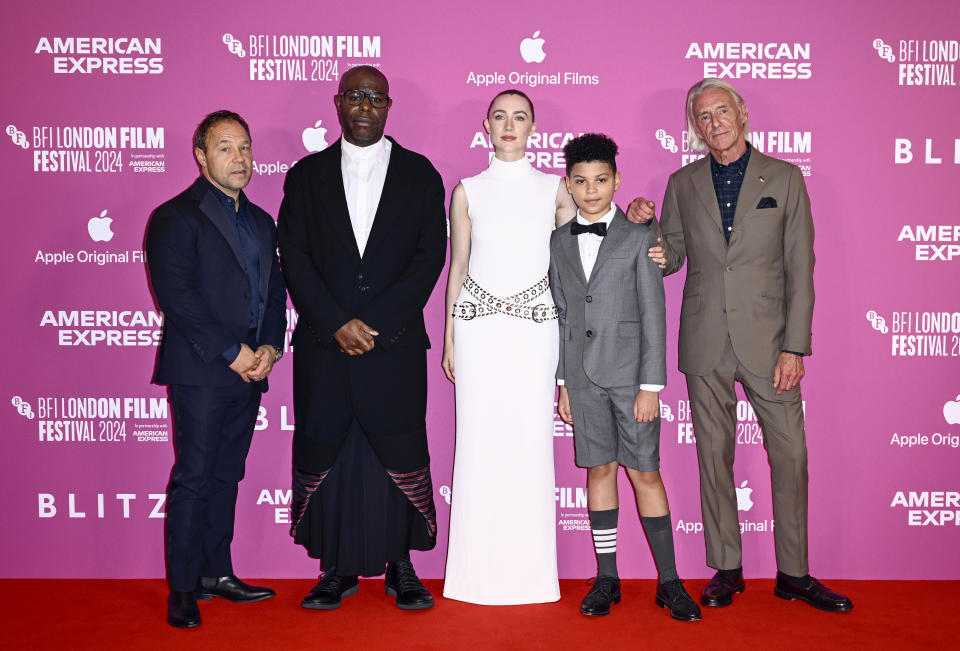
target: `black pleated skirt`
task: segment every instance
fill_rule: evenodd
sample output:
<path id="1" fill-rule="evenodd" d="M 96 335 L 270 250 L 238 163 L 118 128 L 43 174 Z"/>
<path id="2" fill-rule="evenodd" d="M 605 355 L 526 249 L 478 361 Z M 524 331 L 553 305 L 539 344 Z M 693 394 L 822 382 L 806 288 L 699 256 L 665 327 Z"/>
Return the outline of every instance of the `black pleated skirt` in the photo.
<path id="1" fill-rule="evenodd" d="M 335 570 L 340 575 L 376 576 L 384 573 L 387 563 L 406 557 L 411 549 L 425 551 L 435 547 L 437 537 L 431 536 L 427 521 L 394 482 L 370 445 L 358 422 L 354 421 L 339 455 L 331 469 L 309 501 L 303 517 L 296 529 L 295 542 L 304 546 L 311 557 L 320 558 L 323 571 Z"/>

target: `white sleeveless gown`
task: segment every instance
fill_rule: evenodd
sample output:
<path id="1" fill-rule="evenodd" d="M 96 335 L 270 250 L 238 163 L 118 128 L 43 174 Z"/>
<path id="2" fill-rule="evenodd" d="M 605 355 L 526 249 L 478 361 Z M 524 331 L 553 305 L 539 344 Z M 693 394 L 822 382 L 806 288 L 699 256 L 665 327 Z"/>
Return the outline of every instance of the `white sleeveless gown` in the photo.
<path id="1" fill-rule="evenodd" d="M 499 313 L 469 319 L 454 318 L 454 358 L 456 381 L 456 439 L 449 540 L 443 596 L 477 604 L 501 605 L 552 602 L 560 599 L 557 569 L 553 423 L 555 376 L 558 358 L 558 326 L 555 318 L 540 322 Z M 559 177 L 537 171 L 525 160 L 505 163 L 493 157 L 489 169 L 464 181 L 472 230 L 469 275 L 480 288 L 502 299 L 533 287 L 548 274 L 550 233 L 555 227 L 555 208 Z M 554 305 L 548 289 L 526 305 Z M 465 286 L 457 302 L 478 302 Z"/>

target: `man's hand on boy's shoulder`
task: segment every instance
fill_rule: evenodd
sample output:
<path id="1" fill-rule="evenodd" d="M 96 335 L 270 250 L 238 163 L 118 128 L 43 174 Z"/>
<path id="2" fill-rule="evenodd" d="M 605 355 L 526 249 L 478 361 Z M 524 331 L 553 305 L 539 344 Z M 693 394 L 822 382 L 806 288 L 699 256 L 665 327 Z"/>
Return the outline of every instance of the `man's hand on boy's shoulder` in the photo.
<path id="1" fill-rule="evenodd" d="M 630 204 L 626 216 L 629 221 L 639 224 L 644 224 L 652 220 L 655 216 L 655 203 L 641 197 L 637 197 Z"/>
<path id="2" fill-rule="evenodd" d="M 630 203 L 626 216 L 629 221 L 638 224 L 646 224 L 655 218 L 655 203 L 639 196 Z M 659 227 L 654 229 L 658 235 L 657 239 L 658 245 L 649 249 L 648 255 L 659 267 L 662 270 L 666 268 L 665 252 L 662 243 L 662 239 L 659 235 Z"/>
<path id="3" fill-rule="evenodd" d="M 659 415 L 660 408 L 659 401 L 659 392 L 640 390 L 635 398 L 634 407 L 634 414 L 636 421 L 645 423 L 654 421 Z"/>

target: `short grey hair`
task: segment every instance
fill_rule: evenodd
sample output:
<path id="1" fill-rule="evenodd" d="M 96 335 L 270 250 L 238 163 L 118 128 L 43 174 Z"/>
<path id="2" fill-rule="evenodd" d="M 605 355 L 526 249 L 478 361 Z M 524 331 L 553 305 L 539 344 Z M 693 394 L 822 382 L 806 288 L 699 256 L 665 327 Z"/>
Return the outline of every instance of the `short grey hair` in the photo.
<path id="1" fill-rule="evenodd" d="M 695 117 L 692 112 L 695 99 L 703 92 L 710 89 L 718 89 L 726 91 L 735 101 L 743 120 L 743 131 L 746 139 L 750 141 L 750 133 L 748 120 L 743 99 L 739 93 L 729 84 L 717 78 L 706 78 L 692 86 L 688 92 L 686 105 L 687 133 L 688 144 L 691 151 L 698 152 L 708 152 L 707 144 L 698 136 L 695 124 Z"/>

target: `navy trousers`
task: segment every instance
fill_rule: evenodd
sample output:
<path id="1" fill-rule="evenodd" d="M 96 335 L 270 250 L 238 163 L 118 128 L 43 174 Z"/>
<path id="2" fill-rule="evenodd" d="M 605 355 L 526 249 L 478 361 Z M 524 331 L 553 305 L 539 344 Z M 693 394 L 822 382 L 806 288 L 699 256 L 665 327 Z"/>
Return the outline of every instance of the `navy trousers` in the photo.
<path id="1" fill-rule="evenodd" d="M 238 486 L 244 475 L 246 457 L 251 443 L 261 397 L 260 385 L 256 382 L 244 383 L 238 378 L 235 384 L 225 387 L 170 385 L 170 394 L 174 417 L 176 459 L 168 488 L 166 530 L 168 577 L 170 589 L 176 591 L 194 591 L 199 576 L 220 577 L 233 574 L 230 546 L 234 533 L 234 520 Z"/>

